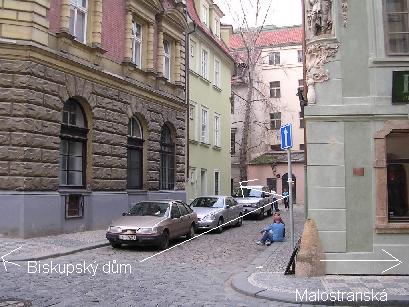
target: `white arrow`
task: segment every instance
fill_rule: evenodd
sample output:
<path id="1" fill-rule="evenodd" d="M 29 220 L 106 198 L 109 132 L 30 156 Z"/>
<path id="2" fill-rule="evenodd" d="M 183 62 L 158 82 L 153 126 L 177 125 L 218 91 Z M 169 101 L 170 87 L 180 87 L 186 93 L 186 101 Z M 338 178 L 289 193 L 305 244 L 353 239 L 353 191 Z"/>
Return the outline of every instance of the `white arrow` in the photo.
<path id="1" fill-rule="evenodd" d="M 6 260 L 5 257 L 18 250 L 22 248 L 24 246 L 21 246 L 17 248 L 4 255 L 1 257 L 0 258 L 2 259 L 5 271 L 7 272 L 7 268 L 6 263 L 9 264 L 15 265 L 20 267 L 20 265 L 16 263 L 9 261 Z"/>
<path id="2" fill-rule="evenodd" d="M 284 147 L 287 147 L 287 137 L 288 133 L 287 128 L 285 128 L 283 134 L 284 132 Z"/>
<path id="3" fill-rule="evenodd" d="M 321 260 L 319 261 L 326 262 L 397 262 L 396 264 L 389 268 L 381 272 L 384 273 L 396 267 L 402 263 L 399 259 L 395 257 L 391 254 L 383 249 L 382 250 L 382 251 L 393 258 L 394 259 L 382 259 L 378 260 L 374 259 L 363 260 L 361 259 L 357 260 L 347 259 L 344 260 L 340 259 L 341 260 L 335 259 Z"/>

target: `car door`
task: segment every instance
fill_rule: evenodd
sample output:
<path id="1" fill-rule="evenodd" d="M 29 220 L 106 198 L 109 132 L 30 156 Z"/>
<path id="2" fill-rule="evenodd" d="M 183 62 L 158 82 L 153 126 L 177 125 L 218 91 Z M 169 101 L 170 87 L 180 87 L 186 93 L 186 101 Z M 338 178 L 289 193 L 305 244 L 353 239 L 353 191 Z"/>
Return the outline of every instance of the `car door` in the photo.
<path id="1" fill-rule="evenodd" d="M 182 203 L 178 202 L 177 201 L 177 205 L 181 214 L 181 221 L 182 219 L 181 226 L 182 224 L 181 230 L 183 235 L 189 233 L 191 224 L 191 221 L 188 210 L 186 209 Z"/>
<path id="2" fill-rule="evenodd" d="M 170 236 L 172 238 L 178 237 L 182 235 L 183 229 L 183 223 L 179 209 L 176 203 L 172 203 L 171 208 L 171 223 L 169 224 Z"/>
<path id="3" fill-rule="evenodd" d="M 242 210 L 241 211 L 240 205 L 239 207 L 237 203 L 233 198 L 229 198 L 231 203 L 232 203 L 233 213 L 233 219 L 235 219 L 239 217 Z"/>
<path id="4" fill-rule="evenodd" d="M 225 197 L 225 207 L 224 212 L 225 210 L 226 221 L 230 221 L 229 222 L 235 218 L 234 212 L 235 208 L 234 209 L 234 204 L 228 196 L 226 199 Z"/>

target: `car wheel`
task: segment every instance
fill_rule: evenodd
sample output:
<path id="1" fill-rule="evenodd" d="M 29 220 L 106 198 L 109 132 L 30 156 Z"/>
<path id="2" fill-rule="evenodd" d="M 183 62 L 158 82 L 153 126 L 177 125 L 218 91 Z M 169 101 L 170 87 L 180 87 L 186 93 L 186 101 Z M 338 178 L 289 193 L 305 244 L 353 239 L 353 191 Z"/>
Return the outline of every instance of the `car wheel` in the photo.
<path id="1" fill-rule="evenodd" d="M 235 226 L 238 227 L 242 226 L 243 220 L 243 218 L 241 214 L 240 215 L 237 221 Z"/>
<path id="2" fill-rule="evenodd" d="M 189 230 L 189 233 L 186 234 L 186 238 L 189 239 L 193 238 L 195 234 L 195 227 L 193 223 L 192 223 Z"/>
<path id="3" fill-rule="evenodd" d="M 223 223 L 223 219 L 221 216 L 218 221 L 218 224 L 216 230 L 217 233 L 220 234 L 223 232 L 223 226 L 221 226 L 224 222 Z"/>
<path id="4" fill-rule="evenodd" d="M 261 210 L 258 216 L 258 219 L 261 220 L 264 218 L 264 208 L 261 208 Z"/>
<path id="5" fill-rule="evenodd" d="M 110 245 L 114 248 L 120 248 L 121 247 L 121 243 L 111 242 L 110 241 Z"/>
<path id="6" fill-rule="evenodd" d="M 167 230 L 164 230 L 163 234 L 162 232 L 162 237 L 161 241 L 159 245 L 159 249 L 162 250 L 168 249 L 167 248 L 169 244 L 169 234 Z"/>

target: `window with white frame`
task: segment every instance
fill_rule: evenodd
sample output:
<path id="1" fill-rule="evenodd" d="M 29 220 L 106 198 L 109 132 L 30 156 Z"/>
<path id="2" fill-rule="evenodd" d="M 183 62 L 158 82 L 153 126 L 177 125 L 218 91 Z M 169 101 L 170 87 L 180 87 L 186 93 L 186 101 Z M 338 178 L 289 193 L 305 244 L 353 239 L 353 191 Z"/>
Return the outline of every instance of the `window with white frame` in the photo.
<path id="1" fill-rule="evenodd" d="M 86 41 L 87 14 L 88 10 L 87 0 L 70 0 L 70 20 L 69 29 L 71 34 L 80 42 L 85 43 Z"/>
<path id="2" fill-rule="evenodd" d="M 398 55 L 402 54 L 407 55 L 409 54 L 409 0 L 384 0 L 385 20 L 385 25 L 387 52 L 392 55 L 396 54 Z"/>
<path id="3" fill-rule="evenodd" d="M 208 143 L 208 110 L 204 108 L 202 108 L 201 113 L 201 137 L 200 139 L 202 143 Z"/>
<path id="4" fill-rule="evenodd" d="M 270 113 L 270 129 L 275 130 L 279 130 L 281 126 L 281 112 L 276 112 L 274 113 Z"/>
<path id="5" fill-rule="evenodd" d="M 218 37 L 220 37 L 220 21 L 216 18 L 214 22 L 214 34 Z"/>
<path id="6" fill-rule="evenodd" d="M 221 145 L 221 139 L 220 120 L 220 114 L 215 114 L 214 119 L 214 145 L 218 147 L 222 146 Z"/>
<path id="7" fill-rule="evenodd" d="M 163 69 L 164 77 L 169 80 L 170 80 L 171 72 L 171 45 L 169 41 L 167 40 L 163 40 L 164 56 Z"/>
<path id="8" fill-rule="evenodd" d="M 207 3 L 202 3 L 201 10 L 201 20 L 208 28 L 209 24 L 209 5 L 208 7 Z"/>
<path id="9" fill-rule="evenodd" d="M 190 69 L 191 69 L 195 71 L 196 69 L 196 42 L 190 40 L 190 56 L 189 65 Z"/>
<path id="10" fill-rule="evenodd" d="M 281 81 L 272 81 L 274 82 L 270 82 L 270 98 L 279 98 L 281 97 L 280 82 Z"/>
<path id="11" fill-rule="evenodd" d="M 216 58 L 214 62 L 214 85 L 220 88 L 221 73 L 221 69 L 220 60 L 219 60 Z"/>
<path id="12" fill-rule="evenodd" d="M 215 170 L 214 173 L 214 193 L 215 195 L 219 195 L 220 191 L 220 172 L 217 170 Z"/>
<path id="13" fill-rule="evenodd" d="M 207 50 L 203 49 L 202 48 L 201 55 L 201 75 L 206 79 L 208 79 L 208 75 L 209 61 L 209 54 Z"/>
<path id="14" fill-rule="evenodd" d="M 269 65 L 276 65 L 280 64 L 280 52 L 271 52 L 269 55 Z"/>
<path id="15" fill-rule="evenodd" d="M 134 20 L 133 19 L 132 26 L 132 61 L 136 66 L 141 67 L 142 57 L 142 26 L 139 24 Z"/>

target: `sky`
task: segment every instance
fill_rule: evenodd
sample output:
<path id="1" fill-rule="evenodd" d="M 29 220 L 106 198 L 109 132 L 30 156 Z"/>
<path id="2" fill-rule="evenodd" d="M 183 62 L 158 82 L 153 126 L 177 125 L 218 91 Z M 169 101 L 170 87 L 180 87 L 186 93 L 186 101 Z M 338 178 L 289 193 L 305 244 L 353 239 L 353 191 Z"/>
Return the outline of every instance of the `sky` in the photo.
<path id="1" fill-rule="evenodd" d="M 298 25 L 302 23 L 302 19 L 301 0 L 259 0 L 262 8 L 259 20 L 257 25 L 260 26 L 263 22 L 269 4 L 272 3 L 264 25 L 269 25 L 273 24 L 277 26 L 283 26 Z M 255 26 L 255 6 L 256 0 L 213 0 L 222 10 L 226 16 L 221 21 L 222 23 L 231 24 L 236 28 L 243 19 L 243 15 L 240 3 L 241 1 L 248 17 L 250 26 Z"/>

